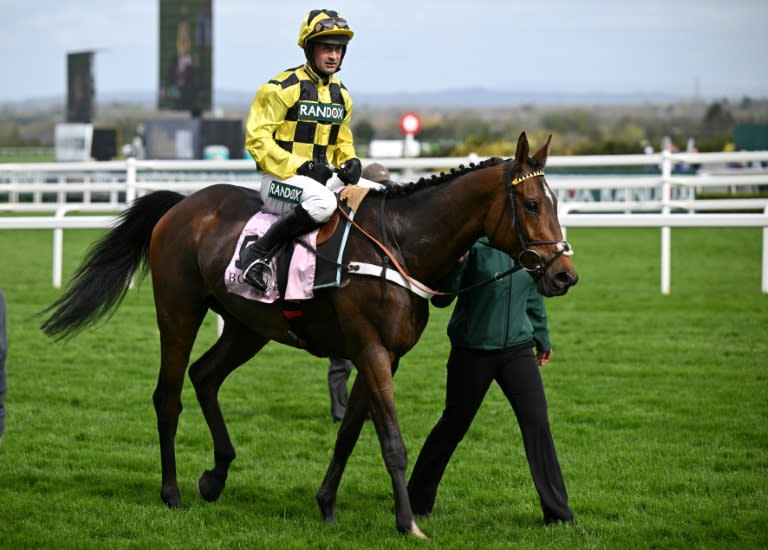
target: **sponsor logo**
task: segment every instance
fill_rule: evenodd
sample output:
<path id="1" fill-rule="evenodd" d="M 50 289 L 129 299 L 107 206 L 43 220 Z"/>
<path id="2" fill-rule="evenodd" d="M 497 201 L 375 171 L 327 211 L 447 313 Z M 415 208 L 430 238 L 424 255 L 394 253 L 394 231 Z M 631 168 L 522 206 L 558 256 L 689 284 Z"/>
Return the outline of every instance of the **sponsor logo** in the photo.
<path id="1" fill-rule="evenodd" d="M 303 192 L 302 188 L 291 185 L 284 182 L 274 180 L 270 183 L 268 195 L 269 197 L 279 201 L 288 202 L 297 204 L 300 203 Z"/>
<path id="2" fill-rule="evenodd" d="M 309 101 L 299 101 L 299 108 L 298 119 L 304 121 L 309 121 L 326 122 L 330 123 L 335 122 L 339 123 L 343 121 L 345 114 L 345 109 L 344 105 L 336 104 L 328 104 Z"/>

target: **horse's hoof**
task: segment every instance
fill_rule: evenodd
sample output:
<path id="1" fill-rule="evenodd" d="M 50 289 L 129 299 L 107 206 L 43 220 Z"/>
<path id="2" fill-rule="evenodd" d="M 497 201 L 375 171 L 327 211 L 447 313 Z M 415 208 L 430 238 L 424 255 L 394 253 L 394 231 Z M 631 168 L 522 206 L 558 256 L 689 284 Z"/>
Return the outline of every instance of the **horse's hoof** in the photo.
<path id="1" fill-rule="evenodd" d="M 225 486 L 225 481 L 220 479 L 210 470 L 206 470 L 197 481 L 197 487 L 199 492 L 203 499 L 209 502 L 213 502 L 217 500 L 221 494 Z"/>
<path id="2" fill-rule="evenodd" d="M 337 523 L 333 502 L 328 502 L 318 497 L 317 500 L 320 509 L 322 520 L 326 523 L 336 525 Z"/>
<path id="3" fill-rule="evenodd" d="M 172 488 L 161 488 L 161 498 L 168 508 L 173 509 L 178 509 L 182 508 L 182 503 L 179 491 L 177 487 Z"/>

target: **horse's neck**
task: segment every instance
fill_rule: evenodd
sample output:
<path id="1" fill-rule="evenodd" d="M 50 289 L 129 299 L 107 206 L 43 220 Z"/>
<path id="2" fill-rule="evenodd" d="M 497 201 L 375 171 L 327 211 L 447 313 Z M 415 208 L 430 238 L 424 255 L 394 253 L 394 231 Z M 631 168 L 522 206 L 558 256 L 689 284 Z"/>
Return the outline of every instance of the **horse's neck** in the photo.
<path id="1" fill-rule="evenodd" d="M 445 276 L 463 253 L 469 249 L 476 240 L 484 234 L 484 222 L 492 201 L 491 188 L 479 182 L 458 179 L 415 193 L 405 201 L 391 202 L 389 207 L 396 209 L 394 219 L 400 220 L 393 229 L 393 242 L 402 243 L 400 250 L 405 260 L 406 268 L 410 274 L 426 283 L 433 282 Z"/>

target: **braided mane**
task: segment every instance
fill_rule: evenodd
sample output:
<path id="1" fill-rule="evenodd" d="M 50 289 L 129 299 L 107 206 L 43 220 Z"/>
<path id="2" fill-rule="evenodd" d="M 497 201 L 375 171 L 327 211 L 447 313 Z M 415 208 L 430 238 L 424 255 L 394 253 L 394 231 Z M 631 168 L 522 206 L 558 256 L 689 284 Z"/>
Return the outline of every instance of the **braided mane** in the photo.
<path id="1" fill-rule="evenodd" d="M 473 171 L 503 163 L 505 159 L 497 157 L 492 157 L 476 164 L 471 162 L 468 167 L 462 164 L 456 168 L 452 168 L 447 172 L 441 172 L 428 177 L 423 177 L 413 182 L 389 186 L 384 189 L 371 189 L 370 193 L 374 195 L 381 195 L 386 193 L 389 196 L 401 196 L 408 195 L 418 190 L 428 187 L 445 183 L 451 181 L 460 176 Z"/>

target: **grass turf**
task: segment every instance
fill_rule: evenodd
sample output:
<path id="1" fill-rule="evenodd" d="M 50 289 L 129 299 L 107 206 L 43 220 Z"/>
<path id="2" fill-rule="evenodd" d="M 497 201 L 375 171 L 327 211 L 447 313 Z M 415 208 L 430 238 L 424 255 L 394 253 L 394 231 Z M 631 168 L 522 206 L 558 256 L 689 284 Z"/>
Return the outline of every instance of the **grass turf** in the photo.
<path id="1" fill-rule="evenodd" d="M 581 281 L 566 297 L 547 300 L 554 350 L 553 362 L 543 370 L 554 434 L 576 521 L 572 526 L 544 527 L 513 414 L 498 388 L 493 387 L 446 472 L 432 517 L 418 521 L 436 548 L 490 547 L 547 548 L 765 548 L 768 544 L 768 369 L 767 352 L 768 297 L 760 292 L 761 230 L 752 229 L 673 229 L 672 294 L 659 293 L 659 231 L 646 229 L 604 230 L 573 229 L 568 231 Z M 159 454 L 151 396 L 157 375 L 159 348 L 149 281 L 131 292 L 111 320 L 62 345 L 43 337 L 33 316 L 60 293 L 51 287 L 51 231 L 0 231 L 0 285 L 8 300 L 9 356 L 6 437 L 0 449 L 0 547 L 305 548 L 412 547 L 421 543 L 395 532 L 391 489 L 372 426 L 367 423 L 346 471 L 337 499 L 338 526 L 323 525 L 313 498 L 329 461 L 337 427 L 329 418 L 325 360 L 273 344 L 230 376 L 219 397 L 238 453 L 220 501 L 206 504 L 195 491 L 195 479 L 212 464 L 212 442 L 188 381 L 177 439 L 178 476 L 186 508 L 179 512 L 166 510 L 159 500 Z M 420 343 L 404 358 L 395 381 L 399 417 L 412 464 L 443 403 L 447 310 L 432 309 L 432 318 Z M 82 230 L 65 232 L 65 274 L 71 274 L 98 232 Z M 215 339 L 215 321 L 207 318 L 193 355 L 200 355 Z"/>

